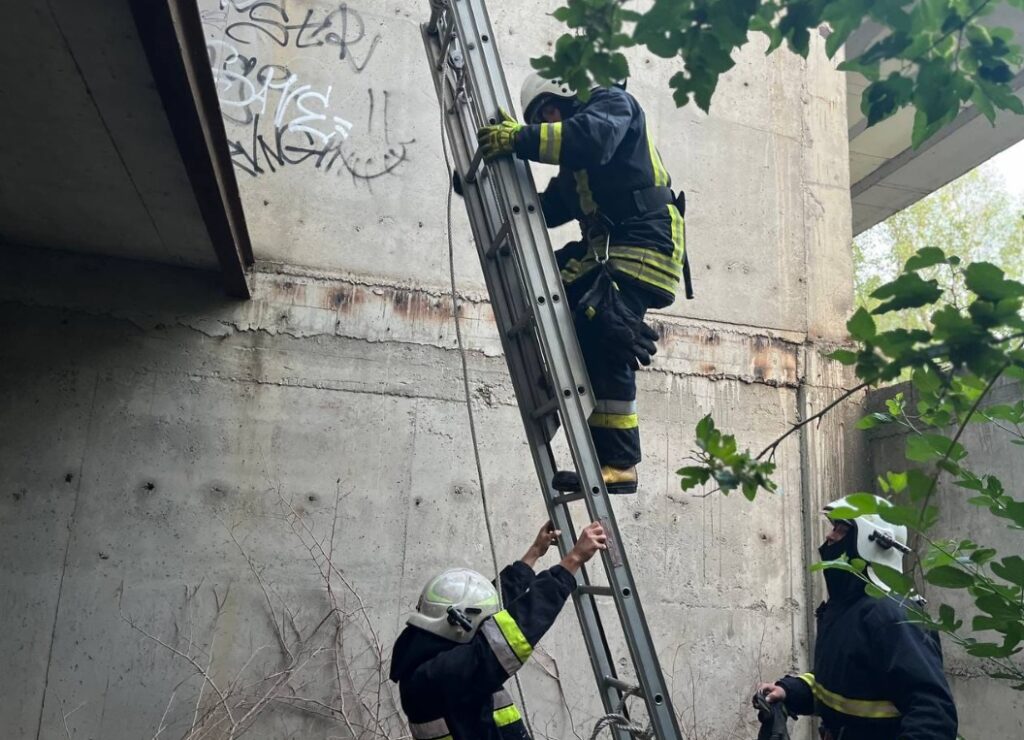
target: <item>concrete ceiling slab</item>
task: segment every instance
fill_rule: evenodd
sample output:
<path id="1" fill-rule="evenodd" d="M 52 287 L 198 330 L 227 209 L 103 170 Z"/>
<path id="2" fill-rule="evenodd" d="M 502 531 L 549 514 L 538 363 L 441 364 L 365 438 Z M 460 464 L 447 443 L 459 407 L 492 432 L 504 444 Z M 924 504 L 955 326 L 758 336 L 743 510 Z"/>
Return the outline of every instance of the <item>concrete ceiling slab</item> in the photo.
<path id="1" fill-rule="evenodd" d="M 47 3 L 13 3 L 7 10 L 8 28 L 18 31 L 7 35 L 0 49 L 0 63 L 9 71 L 0 82 L 0 136 L 5 143 L 0 150 L 0 241 L 31 246 L 49 247 L 214 269 L 218 266 L 218 255 L 156 82 L 128 0 L 51 0 Z"/>
<path id="2" fill-rule="evenodd" d="M 911 146 L 914 111 L 906 108 L 886 121 L 869 128 L 860 110 L 860 98 L 869 81 L 860 75 L 849 74 L 847 80 L 847 110 L 849 126 L 850 185 L 853 208 L 853 233 L 857 235 L 953 180 L 1024 138 L 1024 117 L 1000 111 L 994 127 L 972 106 L 965 107 L 953 122 L 915 150 Z M 856 57 L 882 36 L 884 30 L 874 24 L 867 24 L 851 36 L 846 49 L 847 58 Z M 1004 6 L 986 19 L 986 25 L 1012 27 L 1018 40 L 1024 40 L 1024 12 Z M 1013 85 L 1020 95 L 1024 95 L 1024 73 L 1014 78 Z"/>

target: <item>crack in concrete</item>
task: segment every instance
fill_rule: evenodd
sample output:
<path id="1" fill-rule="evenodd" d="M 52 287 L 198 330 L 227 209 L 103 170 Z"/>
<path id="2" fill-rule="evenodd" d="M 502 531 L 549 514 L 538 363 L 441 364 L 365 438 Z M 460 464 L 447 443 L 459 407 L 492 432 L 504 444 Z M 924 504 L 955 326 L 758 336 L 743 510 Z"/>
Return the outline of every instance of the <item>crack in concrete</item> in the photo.
<path id="1" fill-rule="evenodd" d="M 68 532 L 58 587 L 45 671 L 36 736 L 36 740 L 40 740 L 43 723 L 45 706 L 47 699 L 50 670 L 52 665 L 54 645 L 55 645 L 65 577 L 67 570 L 75 522 L 77 515 L 83 478 L 82 474 L 88 454 L 89 444 L 92 434 L 92 427 L 95 416 L 95 406 L 100 380 L 100 376 L 97 372 L 89 405 L 89 418 L 80 462 L 76 477 L 75 498 L 68 524 Z"/>

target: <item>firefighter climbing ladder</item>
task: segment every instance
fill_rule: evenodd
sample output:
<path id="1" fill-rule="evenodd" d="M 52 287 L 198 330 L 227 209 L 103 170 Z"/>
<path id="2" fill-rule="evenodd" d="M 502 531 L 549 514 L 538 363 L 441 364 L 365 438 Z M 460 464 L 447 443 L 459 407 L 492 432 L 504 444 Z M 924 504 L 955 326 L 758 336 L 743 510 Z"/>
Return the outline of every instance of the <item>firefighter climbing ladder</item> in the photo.
<path id="1" fill-rule="evenodd" d="M 660 740 L 681 740 L 681 735 L 614 518 L 587 423 L 594 404 L 568 304 L 562 297 L 562 286 L 531 175 L 525 163 L 511 158 L 483 164 L 476 142 L 476 129 L 485 122 L 496 122 L 500 109 L 513 110 L 484 0 L 429 0 L 431 15 L 422 32 L 447 136 L 463 186 L 465 203 L 522 418 L 550 518 L 562 534 L 558 546 L 563 555 L 572 547 L 574 530 L 568 504 L 582 500 L 591 520 L 600 520 L 609 536 L 609 548 L 601 554 L 608 585 L 593 585 L 586 569 L 581 569 L 574 603 L 605 710 L 611 715 L 622 711 L 626 694 L 636 693 L 646 705 L 651 734 Z M 618 678 L 598 607 L 599 599 L 614 602 L 632 661 L 638 687 Z M 560 493 L 550 485 L 557 466 L 551 443 L 561 429 L 581 482 L 580 492 Z M 629 730 L 613 725 L 616 740 L 630 740 Z"/>

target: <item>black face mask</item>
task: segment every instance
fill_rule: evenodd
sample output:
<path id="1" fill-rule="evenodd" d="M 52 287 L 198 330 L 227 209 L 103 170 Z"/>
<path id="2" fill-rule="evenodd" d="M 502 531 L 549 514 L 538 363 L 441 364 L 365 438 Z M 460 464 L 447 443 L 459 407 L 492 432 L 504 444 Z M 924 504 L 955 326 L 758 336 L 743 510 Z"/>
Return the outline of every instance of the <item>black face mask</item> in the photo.
<path id="1" fill-rule="evenodd" d="M 841 601 L 847 601 L 864 593 L 865 584 L 857 575 L 836 569 L 824 569 L 824 576 L 830 600 Z M 856 528 L 851 528 L 843 539 L 835 543 L 824 542 L 818 549 L 822 561 L 830 561 L 839 559 L 844 555 L 850 559 L 859 557 L 856 546 Z"/>

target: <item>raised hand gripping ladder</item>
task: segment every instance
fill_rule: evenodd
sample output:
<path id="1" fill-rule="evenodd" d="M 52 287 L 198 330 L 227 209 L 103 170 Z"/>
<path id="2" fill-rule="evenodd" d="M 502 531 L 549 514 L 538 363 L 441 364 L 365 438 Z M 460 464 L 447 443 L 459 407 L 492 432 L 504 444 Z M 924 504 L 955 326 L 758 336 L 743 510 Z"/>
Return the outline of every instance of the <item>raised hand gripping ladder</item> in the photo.
<path id="1" fill-rule="evenodd" d="M 681 735 L 613 515 L 587 422 L 594 405 L 587 375 L 530 171 L 524 162 L 511 158 L 484 165 L 476 144 L 476 128 L 486 121 L 496 122 L 500 109 L 513 110 L 484 0 L 429 0 L 431 15 L 422 32 L 445 128 L 464 189 L 464 200 L 525 429 L 550 518 L 562 534 L 558 547 L 563 555 L 574 545 L 574 530 L 568 503 L 584 501 L 590 520 L 600 520 L 609 536 L 609 548 L 601 554 L 608 585 L 593 585 L 585 569 L 581 569 L 574 602 L 605 710 L 610 714 L 620 712 L 630 684 L 618 679 L 597 604 L 599 596 L 614 602 L 634 668 L 640 696 L 646 705 L 652 734 L 661 740 L 681 740 Z M 582 485 L 581 492 L 562 494 L 551 487 L 557 464 L 550 443 L 559 429 L 559 420 Z M 630 740 L 629 732 L 620 726 L 613 729 L 617 740 Z"/>

